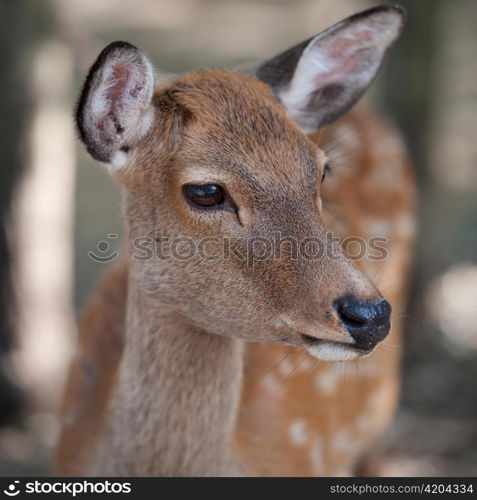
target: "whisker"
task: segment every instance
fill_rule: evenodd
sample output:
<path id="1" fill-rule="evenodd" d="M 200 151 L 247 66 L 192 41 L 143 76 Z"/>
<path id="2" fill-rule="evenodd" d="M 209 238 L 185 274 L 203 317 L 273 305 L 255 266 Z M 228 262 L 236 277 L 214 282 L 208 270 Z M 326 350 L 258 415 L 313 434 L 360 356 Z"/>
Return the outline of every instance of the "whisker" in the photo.
<path id="1" fill-rule="evenodd" d="M 288 357 L 291 353 L 292 352 L 291 350 L 287 350 L 287 352 L 282 356 L 278 362 L 273 364 L 267 371 L 265 375 L 275 375 L 281 365 Z"/>
<path id="2" fill-rule="evenodd" d="M 327 201 L 323 200 L 323 206 L 331 215 L 344 224 L 348 224 L 348 221 L 346 217 L 335 209 L 331 207 L 329 203 Z"/>
<path id="3" fill-rule="evenodd" d="M 315 361 L 310 371 L 310 373 L 314 372 L 314 371 L 319 364 L 320 364 L 321 360 L 315 358 Z"/>
<path id="4" fill-rule="evenodd" d="M 340 168 L 344 168 L 349 169 L 354 167 L 355 165 L 351 163 L 347 163 L 337 162 L 334 160 L 333 159 L 330 165 L 331 171 L 332 172 L 333 172 Z"/>
<path id="5" fill-rule="evenodd" d="M 303 363 L 309 356 L 305 351 L 300 361 L 297 363 L 295 367 L 290 374 L 289 377 L 292 377 L 300 367 Z"/>
<path id="6" fill-rule="evenodd" d="M 329 159 L 331 164 L 331 166 L 336 163 L 345 158 L 349 158 L 352 155 L 354 155 L 354 152 L 350 151 L 345 151 L 337 155 L 330 155 Z"/>

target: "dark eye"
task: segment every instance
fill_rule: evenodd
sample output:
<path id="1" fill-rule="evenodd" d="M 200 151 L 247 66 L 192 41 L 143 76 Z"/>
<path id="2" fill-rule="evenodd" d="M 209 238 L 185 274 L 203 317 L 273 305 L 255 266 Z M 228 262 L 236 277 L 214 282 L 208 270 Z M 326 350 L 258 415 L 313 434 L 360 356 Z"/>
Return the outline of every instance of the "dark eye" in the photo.
<path id="1" fill-rule="evenodd" d="M 213 184 L 206 184 L 202 185 L 191 185 L 185 186 L 184 190 L 186 198 L 194 205 L 198 206 L 201 208 L 219 208 L 225 203 L 225 195 L 224 190 L 221 186 Z"/>
<path id="2" fill-rule="evenodd" d="M 325 164 L 323 170 L 322 176 L 321 178 L 321 182 L 323 182 L 325 178 L 327 173 L 331 170 L 331 166 L 330 168 L 329 164 Z"/>

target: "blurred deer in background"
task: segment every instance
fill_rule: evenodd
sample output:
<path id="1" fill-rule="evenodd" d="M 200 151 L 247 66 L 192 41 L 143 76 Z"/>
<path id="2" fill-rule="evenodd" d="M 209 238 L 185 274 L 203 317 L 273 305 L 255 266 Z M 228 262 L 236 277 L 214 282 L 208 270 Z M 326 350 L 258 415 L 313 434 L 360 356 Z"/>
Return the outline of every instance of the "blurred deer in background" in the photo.
<path id="1" fill-rule="evenodd" d="M 77 108 L 77 123 L 81 138 L 92 157 L 102 162 L 123 188 L 126 240 L 121 261 L 111 267 L 90 300 L 82 322 L 79 353 L 73 362 L 64 400 L 63 429 L 57 456 L 57 472 L 70 475 L 333 475 L 349 471 L 366 472 L 364 460 L 391 420 L 398 396 L 399 348 L 399 312 L 403 306 L 413 233 L 413 182 L 404 150 L 394 130 L 373 114 L 360 108 L 347 113 L 374 79 L 386 52 L 401 30 L 404 14 L 400 7 L 387 5 L 357 14 L 263 64 L 251 74 L 216 70 L 191 72 L 154 87 L 154 72 L 145 54 L 126 42 L 115 42 L 104 49 L 89 72 Z M 365 259 L 356 264 L 346 256 L 341 244 L 330 236 L 330 228 L 335 236 L 386 237 L 387 260 Z M 309 258 L 281 244 L 279 254 L 262 258 L 253 242 L 277 242 L 277 234 L 287 241 L 320 243 L 320 258 Z M 182 241 L 180 248 L 198 247 L 207 240 L 207 255 L 197 251 L 185 258 L 166 258 L 144 252 L 144 242 Z M 394 310 L 390 336 L 391 308 L 367 274 L 378 270 L 389 279 L 387 297 Z M 331 149 L 346 155 L 351 168 L 342 170 Z M 340 207 L 340 218 L 328 212 L 322 200 Z M 224 240 L 231 245 L 227 255 L 222 254 Z M 378 343 L 389 344 L 389 349 L 376 349 Z M 343 367 L 328 361 L 349 361 Z"/>

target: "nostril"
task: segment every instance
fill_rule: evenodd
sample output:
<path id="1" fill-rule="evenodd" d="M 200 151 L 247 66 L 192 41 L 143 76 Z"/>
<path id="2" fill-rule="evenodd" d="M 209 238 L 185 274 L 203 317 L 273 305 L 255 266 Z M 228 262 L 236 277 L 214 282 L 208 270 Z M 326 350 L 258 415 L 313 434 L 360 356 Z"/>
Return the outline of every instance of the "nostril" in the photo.
<path id="1" fill-rule="evenodd" d="M 391 308 L 388 302 L 384 298 L 375 303 L 364 301 L 360 301 L 351 296 L 347 296 L 335 301 L 334 306 L 337 313 L 344 326 L 355 340 L 357 344 L 375 344 L 386 337 L 389 332 Z"/>
<path id="2" fill-rule="evenodd" d="M 338 315 L 343 323 L 352 327 L 358 328 L 366 324 L 368 320 L 364 310 L 362 310 L 362 307 L 358 307 L 354 304 L 342 303 L 338 303 L 335 307 L 337 311 Z"/>

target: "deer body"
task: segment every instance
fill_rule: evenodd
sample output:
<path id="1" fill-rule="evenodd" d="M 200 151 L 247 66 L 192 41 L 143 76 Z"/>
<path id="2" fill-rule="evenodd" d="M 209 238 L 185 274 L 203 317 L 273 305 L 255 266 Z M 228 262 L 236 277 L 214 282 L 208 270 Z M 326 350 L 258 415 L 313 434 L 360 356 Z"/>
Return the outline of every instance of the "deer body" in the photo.
<path id="1" fill-rule="evenodd" d="M 381 58 L 399 30 L 403 13 L 395 7 L 383 7 L 355 16 L 263 65 L 252 78 L 221 70 L 189 73 L 154 90 L 150 64 L 136 48 L 124 43 L 108 46 L 93 66 L 82 93 L 77 118 L 82 139 L 93 156 L 109 165 L 109 170 L 123 186 L 127 244 L 123 259 L 107 274 L 87 307 L 81 329 L 79 354 L 73 364 L 64 402 L 64 426 L 57 457 L 59 473 L 111 475 L 296 475 L 333 473 L 352 463 L 369 447 L 390 419 L 397 398 L 398 331 L 390 333 L 395 348 L 352 363 L 367 367 L 365 376 L 352 380 L 330 379 L 330 367 L 315 360 L 355 360 L 371 353 L 389 331 L 389 307 L 367 276 L 343 255 L 340 245 L 328 241 L 325 224 L 338 234 L 372 236 L 378 220 L 389 220 L 391 260 L 386 264 L 395 279 L 393 306 L 401 306 L 412 235 L 395 222 L 413 210 L 406 159 L 391 130 L 363 110 L 354 112 L 327 129 L 322 128 L 352 105 L 377 72 Z M 340 225 L 321 208 L 327 187 L 319 182 L 325 172 L 327 136 L 343 148 L 349 147 L 335 132 L 344 128 L 355 131 L 364 147 L 347 176 L 329 184 L 328 198 L 342 203 L 348 223 Z M 152 241 L 186 238 L 195 242 L 208 238 L 208 252 L 218 255 L 224 237 L 235 249 L 226 258 L 211 260 L 194 256 L 187 260 L 136 259 L 133 250 L 142 238 Z M 275 241 L 276 231 L 301 240 L 310 236 L 323 243 L 326 254 L 319 259 L 295 259 L 286 251 L 277 258 L 262 260 L 248 243 L 257 237 Z M 352 449 L 329 444 L 341 431 L 341 442 L 349 443 L 350 428 L 337 429 L 341 422 L 358 418 Z M 307 59 L 322 57 L 321 74 L 309 73 Z M 375 173 L 379 161 L 392 161 L 392 182 L 387 172 Z M 320 130 L 309 140 L 298 128 L 307 133 Z M 286 354 L 287 368 L 279 363 Z"/>

